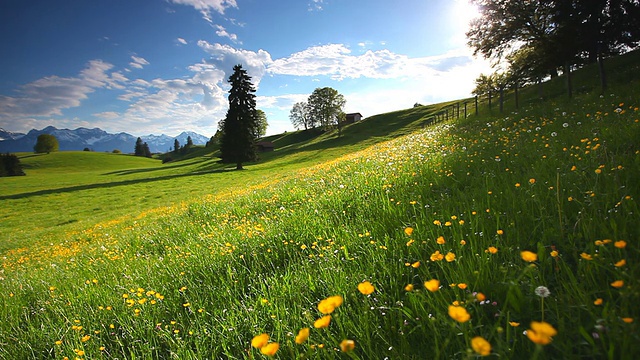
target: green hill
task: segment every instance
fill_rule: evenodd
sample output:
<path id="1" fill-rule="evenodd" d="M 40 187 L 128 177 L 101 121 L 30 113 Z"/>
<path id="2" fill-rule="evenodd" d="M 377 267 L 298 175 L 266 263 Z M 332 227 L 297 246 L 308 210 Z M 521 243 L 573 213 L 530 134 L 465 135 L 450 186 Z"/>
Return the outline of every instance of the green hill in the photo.
<path id="1" fill-rule="evenodd" d="M 327 359 L 343 358 L 372 359 L 474 358 L 480 355 L 512 359 L 630 359 L 639 358 L 640 276 L 638 183 L 640 179 L 640 51 L 607 61 L 611 88 L 600 94 L 592 66 L 574 72 L 575 97 L 566 97 L 561 77 L 543 84 L 543 100 L 536 85 L 523 89 L 517 110 L 511 93 L 501 114 L 481 99 L 479 114 L 433 122 L 444 109 L 450 116 L 456 101 L 378 115 L 336 131 L 321 133 L 302 131 L 270 137 L 277 149 L 243 171 L 231 171 L 204 148 L 171 163 L 120 156 L 86 158 L 95 161 L 127 161 L 126 166 L 100 169 L 89 161 L 70 164 L 79 153 L 54 167 L 43 158 L 23 158 L 33 163 L 30 188 L 18 179 L 1 179 L 3 187 L 0 235 L 3 241 L 0 281 L 0 358 L 105 358 L 257 359 L 277 348 L 274 358 Z"/>

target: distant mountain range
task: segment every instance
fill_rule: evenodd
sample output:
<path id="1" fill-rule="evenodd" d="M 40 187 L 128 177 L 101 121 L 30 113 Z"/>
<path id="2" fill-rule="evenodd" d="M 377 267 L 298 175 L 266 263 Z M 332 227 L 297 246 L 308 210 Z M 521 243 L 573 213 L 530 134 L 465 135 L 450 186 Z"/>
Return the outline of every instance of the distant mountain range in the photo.
<path id="1" fill-rule="evenodd" d="M 83 150 L 87 148 L 93 151 L 110 152 L 117 149 L 124 153 L 133 153 L 137 137 L 126 133 L 111 134 L 98 128 L 91 129 L 83 128 L 78 128 L 74 130 L 60 129 L 50 126 L 40 130 L 33 129 L 26 134 L 9 132 L 0 128 L 0 153 L 13 152 L 28 152 L 32 151 L 39 135 L 44 134 L 54 135 L 58 139 L 60 151 Z M 173 148 L 175 139 L 178 139 L 181 146 L 186 145 L 189 135 L 195 145 L 204 145 L 210 138 L 193 132 L 186 131 L 173 138 L 167 135 L 153 135 L 141 136 L 142 140 L 148 144 L 151 152 L 167 152 Z"/>

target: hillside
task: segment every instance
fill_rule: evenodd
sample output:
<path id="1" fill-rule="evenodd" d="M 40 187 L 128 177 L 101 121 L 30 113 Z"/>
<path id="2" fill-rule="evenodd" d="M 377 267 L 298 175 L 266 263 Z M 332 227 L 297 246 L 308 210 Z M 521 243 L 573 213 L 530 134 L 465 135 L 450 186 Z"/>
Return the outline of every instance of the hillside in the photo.
<path id="1" fill-rule="evenodd" d="M 242 172 L 230 171 L 205 149 L 199 149 L 186 159 L 162 165 L 156 160 L 113 157 L 128 161 L 127 169 L 98 170 L 88 162 L 51 175 L 52 182 L 85 177 L 87 189 L 74 189 L 70 183 L 63 192 L 30 193 L 11 182 L 12 195 L 2 199 L 15 213 L 2 212 L 2 219 L 15 219 L 7 229 L 26 231 L 3 250 L 0 310 L 5 320 L 0 326 L 0 358 L 211 358 L 234 359 L 280 358 L 331 359 L 339 358 L 372 359 L 473 358 L 483 355 L 502 358 L 571 359 L 633 359 L 640 356 L 638 324 L 640 294 L 639 215 L 640 147 L 640 52 L 608 61 L 612 83 L 606 94 L 599 94 L 592 67 L 575 72 L 577 91 L 572 99 L 564 97 L 561 78 L 544 84 L 543 100 L 535 86 L 523 89 L 518 110 L 510 93 L 504 114 L 482 102 L 477 116 L 430 122 L 441 110 L 450 110 L 455 102 L 414 108 L 372 117 L 343 129 L 343 134 L 299 132 L 270 137 L 278 148 Z M 39 218 L 21 210 L 44 211 L 38 204 L 64 204 L 64 211 L 53 205 L 49 217 L 66 216 L 73 210 L 89 213 L 91 207 L 122 206 L 120 218 L 107 211 L 93 224 L 89 215 L 75 226 L 60 224 L 38 240 L 28 225 Z M 47 159 L 31 157 L 34 172 Z M 84 196 L 83 203 L 73 204 L 73 199 Z"/>

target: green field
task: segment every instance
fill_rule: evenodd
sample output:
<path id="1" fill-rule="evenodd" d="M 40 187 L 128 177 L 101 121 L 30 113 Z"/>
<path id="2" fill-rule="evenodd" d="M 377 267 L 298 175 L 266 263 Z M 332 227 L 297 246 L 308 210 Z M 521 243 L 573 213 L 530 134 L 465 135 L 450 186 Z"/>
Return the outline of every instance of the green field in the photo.
<path id="1" fill-rule="evenodd" d="M 202 148 L 179 160 L 169 163 L 123 155 L 75 152 L 44 155 L 20 154 L 27 177 L 0 179 L 0 253 L 3 267 L 0 274 L 0 358 L 104 359 L 265 359 L 278 343 L 275 359 L 379 359 L 474 358 L 484 354 L 496 358 L 581 359 L 634 359 L 640 357 L 640 252 L 640 207 L 640 53 L 636 52 L 608 61 L 610 88 L 600 95 L 594 67 L 574 73 L 575 97 L 567 99 L 560 77 L 544 84 L 543 100 L 536 85 L 523 89 L 518 110 L 510 93 L 504 114 L 482 102 L 477 117 L 470 102 L 468 117 L 432 123 L 433 116 L 457 102 L 438 104 L 369 117 L 336 133 L 295 132 L 271 137 L 277 150 L 239 172 L 217 163 L 216 154 Z M 252 347 L 252 339 L 261 334 L 268 334 L 270 346 Z M 295 335 L 309 327 L 309 339 Z"/>

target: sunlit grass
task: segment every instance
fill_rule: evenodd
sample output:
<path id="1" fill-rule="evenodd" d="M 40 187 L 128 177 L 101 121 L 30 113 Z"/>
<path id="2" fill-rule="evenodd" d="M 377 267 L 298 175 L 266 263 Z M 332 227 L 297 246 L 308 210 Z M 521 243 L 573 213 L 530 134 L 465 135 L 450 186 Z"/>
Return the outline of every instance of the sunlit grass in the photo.
<path id="1" fill-rule="evenodd" d="M 195 202 L 180 203 L 124 219 L 105 221 L 68 236 L 57 245 L 5 251 L 0 283 L 0 358 L 267 358 L 342 358 L 377 359 L 470 358 L 487 355 L 496 358 L 635 358 L 639 356 L 639 239 L 640 117 L 637 86 L 631 85 L 608 96 L 585 95 L 568 102 L 544 103 L 507 113 L 439 124 L 291 173 L 208 195 Z"/>

